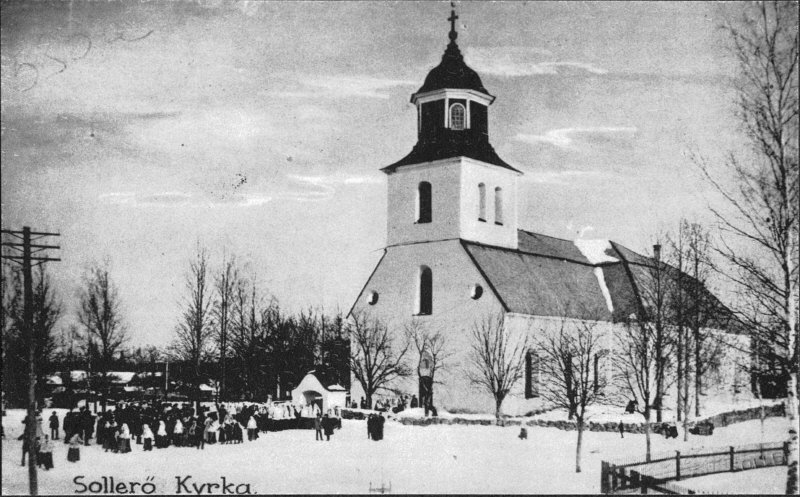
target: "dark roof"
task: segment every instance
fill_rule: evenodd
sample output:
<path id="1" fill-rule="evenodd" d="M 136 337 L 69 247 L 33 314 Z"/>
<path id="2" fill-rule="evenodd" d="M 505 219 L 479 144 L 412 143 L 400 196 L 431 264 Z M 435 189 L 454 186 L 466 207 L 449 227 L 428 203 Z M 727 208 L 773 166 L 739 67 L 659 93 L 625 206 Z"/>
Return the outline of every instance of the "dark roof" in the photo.
<path id="1" fill-rule="evenodd" d="M 502 167 L 516 172 L 520 172 L 500 158 L 486 137 L 466 130 L 455 131 L 451 130 L 441 130 L 441 137 L 437 140 L 420 140 L 414 147 L 411 152 L 400 160 L 380 170 L 390 174 L 400 166 L 415 164 L 456 157 L 466 157 Z"/>
<path id="2" fill-rule="evenodd" d="M 641 315 L 653 297 L 647 291 L 653 288 L 653 270 L 657 264 L 655 260 L 632 251 L 614 242 L 610 242 L 606 254 L 616 258 L 618 262 L 592 263 L 572 241 L 526 231 L 518 230 L 518 249 L 498 247 L 462 240 L 462 244 L 507 312 L 544 316 L 565 317 L 616 322 L 623 322 L 632 314 Z M 706 318 L 705 327 L 728 329 L 732 313 L 703 285 L 684 273 L 683 282 L 685 288 L 704 302 L 706 308 L 714 308 L 714 313 Z M 661 263 L 667 282 L 676 282 L 680 272 L 674 267 Z M 613 312 L 609 311 L 599 277 L 605 285 L 612 304 Z"/>
<path id="3" fill-rule="evenodd" d="M 483 85 L 479 76 L 476 72 L 465 64 L 463 57 L 454 39 L 448 45 L 445 51 L 440 64 L 432 69 L 427 76 L 423 85 L 416 93 L 421 93 L 443 89 L 471 89 L 488 95 L 489 93 Z"/>
<path id="4" fill-rule="evenodd" d="M 578 318 L 611 321 L 611 316 L 591 265 L 578 264 L 565 259 L 559 259 L 464 241 L 463 245 L 489 282 L 509 312 L 543 316 L 565 316 Z"/>

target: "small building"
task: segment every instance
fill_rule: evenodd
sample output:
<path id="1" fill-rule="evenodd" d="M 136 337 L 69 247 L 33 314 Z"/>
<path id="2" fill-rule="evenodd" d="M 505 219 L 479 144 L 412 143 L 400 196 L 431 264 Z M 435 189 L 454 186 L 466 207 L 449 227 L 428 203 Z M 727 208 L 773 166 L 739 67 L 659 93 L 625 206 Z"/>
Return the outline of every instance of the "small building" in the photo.
<path id="1" fill-rule="evenodd" d="M 320 409 L 324 413 L 337 407 L 342 408 L 346 407 L 347 393 L 346 389 L 342 385 L 334 384 L 326 387 L 320 381 L 312 370 L 301 381 L 299 385 L 292 392 L 292 403 L 295 405 L 309 405 L 316 404 Z"/>

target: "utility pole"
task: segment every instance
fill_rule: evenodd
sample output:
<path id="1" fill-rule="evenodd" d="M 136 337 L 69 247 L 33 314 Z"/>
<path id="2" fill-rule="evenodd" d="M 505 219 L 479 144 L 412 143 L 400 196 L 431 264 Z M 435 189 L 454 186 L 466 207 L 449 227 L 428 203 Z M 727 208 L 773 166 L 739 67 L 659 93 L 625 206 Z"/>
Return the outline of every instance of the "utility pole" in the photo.
<path id="1" fill-rule="evenodd" d="M 18 251 L 12 255 L 3 254 L 2 257 L 21 264 L 23 271 L 24 303 L 23 321 L 24 331 L 28 341 L 28 398 L 26 432 L 26 438 L 28 454 L 29 492 L 33 496 L 38 495 L 38 485 L 36 453 L 35 447 L 37 427 L 36 414 L 36 388 L 37 378 L 35 361 L 36 357 L 36 332 L 33 322 L 33 296 L 32 267 L 50 261 L 60 261 L 60 259 L 34 255 L 46 250 L 51 249 L 61 249 L 57 245 L 35 244 L 31 243 L 44 237 L 61 236 L 57 233 L 33 232 L 26 226 L 20 231 L 2 229 L 2 234 L 14 237 L 22 242 L 2 242 L 2 246 Z"/>

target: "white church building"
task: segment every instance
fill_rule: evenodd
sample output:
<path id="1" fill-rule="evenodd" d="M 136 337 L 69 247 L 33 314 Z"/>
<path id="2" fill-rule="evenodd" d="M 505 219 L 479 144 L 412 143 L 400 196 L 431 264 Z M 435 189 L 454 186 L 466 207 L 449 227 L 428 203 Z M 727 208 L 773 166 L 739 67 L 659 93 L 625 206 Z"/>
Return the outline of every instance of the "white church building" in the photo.
<path id="1" fill-rule="evenodd" d="M 521 229 L 518 214 L 519 180 L 523 173 L 499 158 L 489 141 L 489 107 L 495 99 L 483 85 L 478 74 L 466 65 L 456 43 L 455 16 L 451 16 L 450 41 L 439 65 L 432 69 L 410 102 L 417 107 L 418 142 L 406 157 L 383 168 L 388 188 L 387 237 L 385 252 L 354 303 L 350 314 L 365 314 L 381 320 L 401 342 L 404 328 L 412 323 L 444 333 L 450 357 L 445 370 L 437 371 L 433 403 L 450 411 L 494 412 L 492 397 L 467 380 L 472 326 L 489 315 L 504 314 L 505 325 L 532 336 L 558 325 L 563 319 L 591 321 L 611 336 L 630 316 L 641 312 L 640 288 L 655 261 L 608 240 L 565 240 Z M 529 362 L 526 376 L 503 404 L 503 413 L 522 414 L 541 407 L 541 400 L 536 394 L 539 376 Z M 410 395 L 417 392 L 417 374 L 391 386 Z M 358 400 L 363 394 L 357 381 L 352 382 L 351 398 Z M 416 369 L 416 351 L 412 351 L 409 364 Z M 606 364 L 600 374 L 609 374 L 610 364 Z"/>

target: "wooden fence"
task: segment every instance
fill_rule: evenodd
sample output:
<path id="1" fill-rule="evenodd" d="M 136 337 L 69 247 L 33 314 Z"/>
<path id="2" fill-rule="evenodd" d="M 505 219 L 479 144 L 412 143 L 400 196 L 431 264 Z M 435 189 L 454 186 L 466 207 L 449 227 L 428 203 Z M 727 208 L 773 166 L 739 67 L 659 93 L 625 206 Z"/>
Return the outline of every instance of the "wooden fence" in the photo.
<path id="1" fill-rule="evenodd" d="M 788 452 L 788 443 L 774 442 L 773 443 L 755 444 L 735 447 L 682 451 L 671 453 L 662 453 L 651 456 L 650 461 L 626 459 L 601 462 L 601 493 L 608 494 L 656 493 L 661 494 L 694 494 L 699 493 L 675 482 L 689 478 L 718 473 L 739 471 L 787 464 Z"/>

